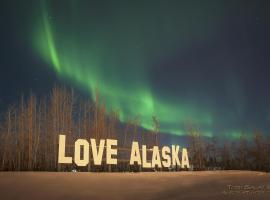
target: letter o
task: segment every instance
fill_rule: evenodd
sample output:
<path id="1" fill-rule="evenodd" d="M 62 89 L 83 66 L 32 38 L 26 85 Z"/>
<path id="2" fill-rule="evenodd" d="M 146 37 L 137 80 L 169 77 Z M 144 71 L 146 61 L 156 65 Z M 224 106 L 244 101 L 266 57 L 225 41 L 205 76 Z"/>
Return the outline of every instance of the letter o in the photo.
<path id="1" fill-rule="evenodd" d="M 86 166 L 89 162 L 89 144 L 87 140 L 83 139 L 78 139 L 75 143 L 75 155 L 74 159 L 77 166 Z M 83 146 L 83 159 L 81 159 L 81 146 Z"/>

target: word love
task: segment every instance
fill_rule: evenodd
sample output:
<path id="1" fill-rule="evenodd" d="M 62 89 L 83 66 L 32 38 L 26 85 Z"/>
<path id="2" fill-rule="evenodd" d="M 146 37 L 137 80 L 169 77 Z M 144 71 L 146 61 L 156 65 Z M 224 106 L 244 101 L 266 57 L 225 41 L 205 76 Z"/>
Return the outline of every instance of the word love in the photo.
<path id="1" fill-rule="evenodd" d="M 138 141 L 133 141 L 132 146 L 130 152 L 130 165 L 134 165 L 136 164 L 141 166 L 144 168 L 153 168 L 158 167 L 158 168 L 174 166 L 180 166 L 183 168 L 189 168 L 189 162 L 187 148 L 182 149 L 181 163 L 179 157 L 180 147 L 177 145 L 172 145 L 171 148 L 167 146 L 163 146 L 160 150 L 158 146 L 155 146 L 151 149 L 147 149 L 145 144 L 140 149 Z M 104 151 L 106 151 L 106 164 L 111 165 L 117 165 L 117 140 L 109 139 L 102 139 L 99 141 L 99 145 L 97 145 L 96 139 L 90 139 L 90 145 L 87 140 L 83 139 L 77 139 L 75 143 L 74 154 L 74 161 L 77 166 L 86 166 L 89 164 L 90 152 L 90 146 L 94 165 L 101 165 L 104 155 Z M 64 135 L 59 135 L 59 144 L 58 159 L 58 163 L 67 164 L 72 164 L 72 157 L 65 156 L 66 136 Z M 151 154 L 150 159 L 147 157 Z"/>

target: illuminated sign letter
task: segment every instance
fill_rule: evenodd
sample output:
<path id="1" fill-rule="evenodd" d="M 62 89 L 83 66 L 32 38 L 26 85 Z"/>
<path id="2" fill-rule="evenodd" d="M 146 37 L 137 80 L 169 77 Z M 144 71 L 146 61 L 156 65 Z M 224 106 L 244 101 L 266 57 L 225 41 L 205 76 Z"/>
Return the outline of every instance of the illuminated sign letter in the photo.
<path id="1" fill-rule="evenodd" d="M 77 141 L 76 139 L 75 146 L 75 155 L 74 160 L 77 166 L 86 166 L 89 162 L 89 144 L 87 140 L 83 139 L 78 139 Z M 81 147 L 83 147 L 83 159 L 81 159 Z"/>
<path id="2" fill-rule="evenodd" d="M 146 145 L 142 145 L 142 157 L 143 161 L 142 161 L 144 169 L 145 168 L 151 168 L 151 163 L 149 162 L 147 162 L 147 152 Z"/>
<path id="3" fill-rule="evenodd" d="M 136 161 L 138 165 L 141 165 L 141 158 L 140 153 L 139 146 L 138 142 L 132 142 L 132 146 L 130 158 L 130 165 L 134 165 L 134 164 Z"/>
<path id="4" fill-rule="evenodd" d="M 162 167 L 161 162 L 159 150 L 158 146 L 154 146 L 153 148 L 152 161 L 152 168 L 155 168 L 156 164 L 160 169 Z"/>
<path id="5" fill-rule="evenodd" d="M 72 163 L 72 157 L 66 157 L 65 154 L 65 148 L 66 136 L 64 135 L 59 135 L 59 144 L 58 159 L 58 163 L 68 163 L 68 164 Z"/>
<path id="6" fill-rule="evenodd" d="M 182 162 L 181 160 L 182 166 L 180 167 L 185 168 L 185 165 L 188 169 L 190 167 L 189 164 L 189 160 L 187 150 L 188 149 L 184 148 L 182 150 Z"/>
<path id="7" fill-rule="evenodd" d="M 179 150 L 179 146 L 178 145 L 174 146 L 176 145 L 172 145 L 172 163 L 174 166 L 178 165 L 176 166 L 180 166 L 180 161 L 178 156 Z"/>
<path id="8" fill-rule="evenodd" d="M 112 158 L 112 155 L 117 155 L 117 149 L 112 149 L 113 144 L 115 146 L 117 146 L 117 140 L 107 139 L 106 142 L 106 147 L 107 145 L 106 152 L 106 156 L 107 164 L 112 164 L 117 165 L 117 160 L 116 158 Z"/>
<path id="9" fill-rule="evenodd" d="M 170 167 L 171 165 L 171 159 L 170 155 L 167 154 L 170 154 L 170 148 L 168 146 L 164 146 L 162 149 L 162 159 L 163 157 L 164 161 L 162 161 L 163 166 L 166 167 Z"/>
<path id="10" fill-rule="evenodd" d="M 90 139 L 91 143 L 93 158 L 95 166 L 96 165 L 101 165 L 103 153 L 105 144 L 105 140 L 103 139 L 100 140 L 99 148 L 98 152 L 97 149 L 96 140 L 94 139 Z"/>

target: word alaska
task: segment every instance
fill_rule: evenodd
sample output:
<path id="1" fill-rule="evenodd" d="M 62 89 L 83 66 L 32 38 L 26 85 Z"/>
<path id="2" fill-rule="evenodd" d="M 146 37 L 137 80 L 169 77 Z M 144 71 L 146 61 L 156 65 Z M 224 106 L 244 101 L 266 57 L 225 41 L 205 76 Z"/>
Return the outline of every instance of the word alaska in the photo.
<path id="1" fill-rule="evenodd" d="M 141 150 L 137 141 L 133 141 L 132 146 L 130 152 L 130 165 L 134 165 L 136 164 L 140 165 L 144 168 L 153 168 L 158 167 L 158 168 L 174 166 L 181 166 L 181 168 L 189 168 L 189 162 L 187 148 L 182 148 L 181 163 L 179 157 L 180 147 L 177 145 L 172 145 L 171 148 L 167 146 L 163 146 L 162 148 L 155 146 L 151 149 L 147 149 L 146 145 L 142 145 Z M 90 145 L 87 140 L 83 139 L 77 139 L 75 143 L 74 150 L 74 161 L 77 166 L 86 166 L 89 164 L 89 160 L 90 146 L 94 165 L 101 165 L 104 152 L 104 149 L 106 149 L 106 164 L 111 165 L 117 165 L 117 140 L 109 139 L 100 139 L 98 146 L 95 139 L 90 139 Z M 65 156 L 66 136 L 64 135 L 59 135 L 59 144 L 58 159 L 58 163 L 67 164 L 72 164 L 72 157 Z M 151 153 L 151 159 L 146 156 L 150 156 Z"/>

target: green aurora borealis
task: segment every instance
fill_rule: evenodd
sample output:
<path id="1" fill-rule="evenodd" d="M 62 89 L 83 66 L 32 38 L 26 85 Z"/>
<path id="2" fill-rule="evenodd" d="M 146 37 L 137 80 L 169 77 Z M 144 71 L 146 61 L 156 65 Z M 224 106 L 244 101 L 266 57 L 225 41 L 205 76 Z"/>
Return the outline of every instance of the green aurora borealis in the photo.
<path id="1" fill-rule="evenodd" d="M 108 110 L 112 108 L 119 111 L 120 119 L 124 122 L 131 118 L 140 117 L 142 128 L 151 129 L 153 115 L 158 116 L 161 132 L 178 135 L 185 135 L 185 123 L 191 122 L 199 126 L 203 135 L 211 137 L 213 134 L 215 111 L 211 106 L 197 103 L 191 99 L 181 98 L 181 91 L 175 91 L 177 98 L 158 93 L 153 87 L 149 74 L 155 70 L 155 64 L 159 59 L 168 55 L 192 49 L 193 43 L 202 43 L 211 38 L 213 33 L 219 28 L 219 21 L 223 11 L 223 5 L 203 5 L 192 7 L 187 3 L 177 8 L 172 4 L 154 3 L 127 3 L 121 2 L 121 6 L 113 1 L 109 1 L 105 4 L 92 4 L 88 2 L 67 1 L 64 5 L 59 1 L 55 2 L 51 1 L 41 4 L 37 16 L 33 17 L 35 21 L 32 31 L 32 39 L 33 47 L 41 57 L 59 76 L 81 88 L 87 89 L 93 100 L 95 99 L 95 91 L 97 87 L 100 97 L 105 103 Z M 238 137 L 239 133 L 235 128 L 228 131 L 231 137 Z"/>

